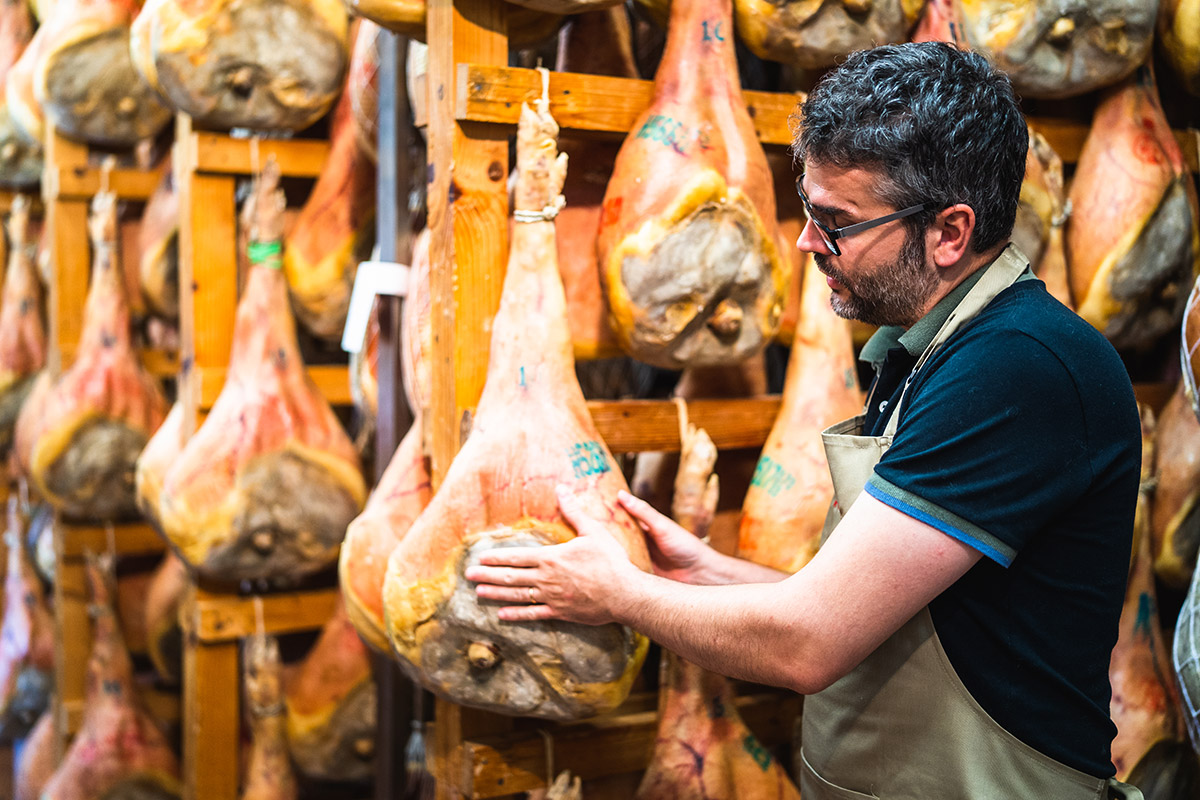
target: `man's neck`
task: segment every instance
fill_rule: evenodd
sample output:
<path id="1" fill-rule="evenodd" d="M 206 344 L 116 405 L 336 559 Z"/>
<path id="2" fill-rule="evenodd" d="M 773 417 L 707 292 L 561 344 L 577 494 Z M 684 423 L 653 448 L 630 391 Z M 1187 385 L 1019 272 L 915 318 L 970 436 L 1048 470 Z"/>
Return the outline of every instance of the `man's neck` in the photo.
<path id="1" fill-rule="evenodd" d="M 970 276 L 989 265 L 999 257 L 1009 242 L 1005 241 L 982 254 L 970 252 L 956 263 L 948 267 L 934 267 L 938 269 L 939 281 L 937 287 L 921 310 L 918 320 L 924 317 L 942 300 Z M 911 324 L 903 327 L 906 331 L 911 328 Z"/>

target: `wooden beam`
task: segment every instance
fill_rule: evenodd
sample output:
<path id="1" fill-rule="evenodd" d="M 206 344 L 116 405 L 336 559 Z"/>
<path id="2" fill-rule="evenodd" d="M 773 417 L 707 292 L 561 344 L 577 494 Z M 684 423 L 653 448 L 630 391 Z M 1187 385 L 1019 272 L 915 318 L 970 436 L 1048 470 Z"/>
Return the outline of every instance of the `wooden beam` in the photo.
<path id="1" fill-rule="evenodd" d="M 183 700 L 183 800 L 233 800 L 237 797 L 240 778 L 240 741 L 241 705 L 239 671 L 239 646 L 237 641 L 204 642 L 199 639 L 195 625 L 198 588 L 191 584 L 180 608 L 180 623 L 183 630 L 183 686 L 188 687 Z"/>
<path id="2" fill-rule="evenodd" d="M 589 401 L 588 405 L 601 437 L 613 453 L 653 451 L 679 451 L 680 445 L 677 405 L 671 400 L 621 400 L 617 401 Z M 765 396 L 742 399 L 688 400 L 687 407 L 689 421 L 707 431 L 719 449 L 762 447 L 779 412 L 780 396 Z"/>
<path id="3" fill-rule="evenodd" d="M 90 166 L 48 166 L 43 174 L 43 182 L 48 200 L 63 199 L 89 200 L 98 193 L 103 185 L 102 169 Z M 114 169 L 108 174 L 108 187 L 122 199 L 147 201 L 161 180 L 162 170 Z"/>
<path id="4" fill-rule="evenodd" d="M 551 72 L 549 79 L 550 112 L 563 130 L 627 133 L 651 101 L 653 93 L 653 81 L 609 77 L 576 73 Z M 522 103 L 533 101 L 542 95 L 542 78 L 536 70 L 461 63 L 457 65 L 457 92 L 456 119 L 465 121 L 516 124 Z M 744 95 L 760 141 L 766 144 L 789 145 L 792 139 L 788 120 L 803 97 L 798 94 L 746 91 Z"/>
<path id="5" fill-rule="evenodd" d="M 463 743 L 468 784 L 462 788 L 464 796 L 474 798 L 498 797 L 545 787 L 547 765 L 552 762 L 554 771 L 568 770 L 585 781 L 611 775 L 644 770 L 650 762 L 657 733 L 657 710 L 651 709 L 597 718 L 579 723 L 561 724 L 540 729 L 516 731 L 499 736 L 474 738 Z M 777 692 L 740 696 L 735 702 L 742 719 L 767 748 L 791 739 L 801 701 L 799 696 Z"/>
<path id="6" fill-rule="evenodd" d="M 192 617 L 189 629 L 194 631 L 199 642 L 206 643 L 234 642 L 257 632 L 257 601 L 261 599 L 264 631 L 270 634 L 282 634 L 313 630 L 322 627 L 333 615 L 339 596 L 337 587 L 322 590 L 277 593 L 255 596 L 219 594 L 197 589 L 195 602 L 189 611 Z"/>
<path id="7" fill-rule="evenodd" d="M 103 553 L 109 550 L 108 529 L 102 525 L 80 525 L 64 523 L 59 526 L 60 534 L 56 541 L 61 559 L 82 559 L 86 552 Z M 146 522 L 117 524 L 113 526 L 113 545 L 117 555 L 152 555 L 162 553 L 166 548 L 163 538 Z"/>
<path id="8" fill-rule="evenodd" d="M 350 389 L 348 365 L 315 365 L 306 367 L 306 371 L 326 400 L 332 405 L 351 405 L 353 401 Z M 193 370 L 199 381 L 199 409 L 206 411 L 211 409 L 224 385 L 227 372 L 226 367 L 210 366 Z"/>
<path id="9" fill-rule="evenodd" d="M 204 132 L 192 132 L 187 138 L 192 163 L 196 172 L 232 175 L 251 175 L 254 171 L 256 146 L 258 166 L 264 163 L 273 154 L 280 166 L 281 176 L 317 178 L 328 161 L 330 148 L 328 140 L 298 140 L 258 139 L 256 145 L 251 138 L 233 138 L 223 134 Z"/>

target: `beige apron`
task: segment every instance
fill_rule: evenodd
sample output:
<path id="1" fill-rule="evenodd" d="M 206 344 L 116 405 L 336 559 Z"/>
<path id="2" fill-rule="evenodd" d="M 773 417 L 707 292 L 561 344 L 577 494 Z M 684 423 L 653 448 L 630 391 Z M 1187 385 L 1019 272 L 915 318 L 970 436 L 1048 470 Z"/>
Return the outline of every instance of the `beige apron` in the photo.
<path id="1" fill-rule="evenodd" d="M 1123 786 L 1087 775 L 1053 760 L 1017 739 L 996 723 L 972 697 L 954 671 L 935 632 L 928 608 L 924 608 L 852 671 L 825 690 L 805 698 L 800 752 L 797 763 L 803 800 L 847 800 L 876 797 L 899 800 L 998 798 L 1049 800 L 1098 800 L 1106 797 L 1111 783 L 1116 797 L 1141 798 L 1140 792 L 1121 794 Z M 933 352 L 1023 272 L 1028 262 L 1016 248 L 1009 245 L 957 306 L 913 368 L 882 436 L 861 436 L 863 416 L 834 425 L 822 433 L 836 497 L 826 522 L 826 537 L 859 495 L 894 435 L 908 386 Z"/>

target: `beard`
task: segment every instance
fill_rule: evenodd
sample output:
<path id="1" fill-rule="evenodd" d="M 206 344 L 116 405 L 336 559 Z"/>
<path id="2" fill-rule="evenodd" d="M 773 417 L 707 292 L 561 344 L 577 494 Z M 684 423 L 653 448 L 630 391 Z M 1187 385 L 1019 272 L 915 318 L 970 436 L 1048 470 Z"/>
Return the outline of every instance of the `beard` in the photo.
<path id="1" fill-rule="evenodd" d="M 894 264 L 880 267 L 851 279 L 831 264 L 829 256 L 821 253 L 813 253 L 814 260 L 819 270 L 844 286 L 843 297 L 834 292 L 831 297 L 831 308 L 838 316 L 878 326 L 910 326 L 923 315 L 926 303 L 936 289 L 936 272 L 925 264 L 926 251 L 924 237 L 908 231 Z"/>

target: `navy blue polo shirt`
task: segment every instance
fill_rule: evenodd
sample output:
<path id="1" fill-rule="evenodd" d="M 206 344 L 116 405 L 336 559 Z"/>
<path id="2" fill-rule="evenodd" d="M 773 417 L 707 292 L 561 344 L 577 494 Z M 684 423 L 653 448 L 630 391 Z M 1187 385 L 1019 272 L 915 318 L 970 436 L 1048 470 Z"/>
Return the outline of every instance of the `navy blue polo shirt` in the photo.
<path id="1" fill-rule="evenodd" d="M 1048 294 L 1043 283 L 1027 273 L 952 336 L 915 376 L 902 405 L 896 435 L 865 489 L 871 496 L 979 550 L 984 558 L 930 605 L 933 622 L 950 661 L 968 691 L 1003 728 L 1046 755 L 1095 777 L 1112 776 L 1109 665 L 1124 596 L 1140 470 L 1140 427 L 1132 386 L 1121 360 L 1102 335 Z M 863 349 L 862 356 L 878 372 L 866 419 L 866 433 L 880 435 L 912 367 L 952 309 L 983 273 L 980 269 L 909 330 L 881 327 Z"/>

